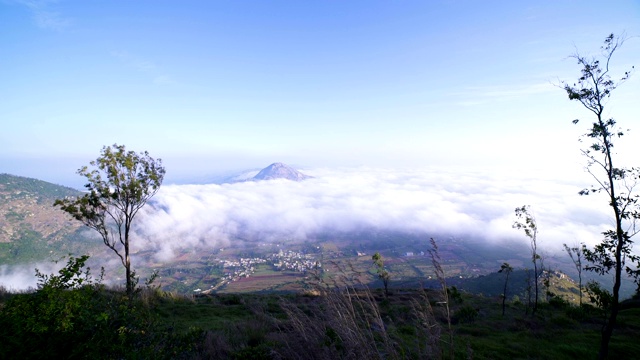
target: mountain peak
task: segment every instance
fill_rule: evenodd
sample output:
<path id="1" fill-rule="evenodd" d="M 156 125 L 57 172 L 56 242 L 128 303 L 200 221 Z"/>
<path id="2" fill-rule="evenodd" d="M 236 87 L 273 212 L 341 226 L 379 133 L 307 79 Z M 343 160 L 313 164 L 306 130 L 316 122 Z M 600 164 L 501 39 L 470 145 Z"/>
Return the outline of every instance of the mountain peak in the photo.
<path id="1" fill-rule="evenodd" d="M 254 176 L 252 180 L 263 180 L 282 179 L 286 179 L 294 181 L 301 181 L 312 177 L 304 174 L 303 174 L 283 163 L 276 162 L 261 170 L 258 174 Z"/>

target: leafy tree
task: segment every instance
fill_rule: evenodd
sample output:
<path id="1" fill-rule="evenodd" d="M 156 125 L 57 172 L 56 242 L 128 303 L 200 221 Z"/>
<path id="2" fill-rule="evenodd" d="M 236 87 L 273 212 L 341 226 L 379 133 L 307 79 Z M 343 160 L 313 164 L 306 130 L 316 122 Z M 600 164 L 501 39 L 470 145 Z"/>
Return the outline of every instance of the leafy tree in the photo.
<path id="1" fill-rule="evenodd" d="M 501 266 L 501 270 L 500 268 L 499 273 L 505 273 L 505 280 L 503 293 L 502 298 L 502 316 L 504 316 L 505 312 L 505 304 L 507 296 L 507 288 L 508 284 L 509 276 L 513 269 L 509 264 L 505 262 Z"/>
<path id="2" fill-rule="evenodd" d="M 538 230 L 536 220 L 530 209 L 529 204 L 515 209 L 515 213 L 517 220 L 513 223 L 513 228 L 522 229 L 527 237 L 530 239 L 531 255 L 532 262 L 534 266 L 534 281 L 535 295 L 532 313 L 535 314 L 538 306 L 539 291 L 538 280 L 542 268 L 539 269 L 538 265 L 541 260 L 541 256 L 537 253 L 537 236 Z"/>
<path id="3" fill-rule="evenodd" d="M 132 295 L 135 287 L 135 272 L 131 271 L 130 250 L 130 238 L 132 223 L 138 212 L 146 203 L 160 188 L 165 172 L 161 160 L 151 158 L 147 152 L 136 153 L 132 151 L 126 151 L 125 146 L 115 144 L 110 147 L 104 146 L 99 157 L 90 163 L 92 170 L 85 166 L 78 170 L 78 174 L 85 177 L 87 181 L 85 187 L 88 191 L 85 195 L 75 198 L 67 198 L 56 200 L 54 204 L 100 234 L 105 245 L 115 252 L 121 261 L 126 273 L 126 289 L 128 295 Z"/>
<path id="4" fill-rule="evenodd" d="M 382 256 L 378 251 L 372 256 L 373 264 L 376 268 L 377 273 L 379 278 L 383 281 L 384 290 L 385 292 L 385 296 L 389 296 L 388 287 L 390 280 L 390 275 L 384 266 L 384 261 Z"/>
<path id="5" fill-rule="evenodd" d="M 582 243 L 582 247 L 575 246 L 570 248 L 567 244 L 563 244 L 565 250 L 570 257 L 578 273 L 579 285 L 580 294 L 579 295 L 579 304 L 582 308 L 582 292 L 583 288 L 582 283 L 582 272 L 583 268 L 582 265 L 582 261 L 584 257 L 582 249 L 586 246 Z"/>
<path id="6" fill-rule="evenodd" d="M 638 195 L 634 190 L 640 174 L 640 168 L 625 168 L 617 166 L 618 162 L 613 149 L 615 140 L 623 136 L 625 132 L 617 126 L 616 120 L 605 117 L 605 109 L 612 92 L 630 77 L 632 69 L 623 73 L 616 82 L 612 77 L 609 65 L 614 54 L 626 40 L 625 36 L 619 37 L 611 34 L 604 39 L 599 56 L 584 56 L 577 53 L 572 56 L 581 68 L 581 73 L 577 82 L 572 84 L 565 82 L 560 83 L 570 99 L 580 102 L 594 117 L 588 131 L 583 136 L 587 141 L 587 147 L 580 151 L 587 159 L 586 170 L 590 173 L 597 184 L 579 191 L 581 195 L 604 193 L 613 214 L 614 228 L 604 231 L 604 239 L 592 249 L 584 248 L 585 259 L 590 263 L 585 269 L 603 275 L 612 272 L 614 280 L 609 316 L 603 329 L 599 354 L 600 360 L 607 357 L 609 344 L 619 310 L 619 293 L 623 269 L 638 282 L 640 273 L 640 258 L 632 252 L 632 238 L 639 230 L 635 225 L 640 216 Z M 575 119 L 572 123 L 576 124 L 580 121 Z"/>

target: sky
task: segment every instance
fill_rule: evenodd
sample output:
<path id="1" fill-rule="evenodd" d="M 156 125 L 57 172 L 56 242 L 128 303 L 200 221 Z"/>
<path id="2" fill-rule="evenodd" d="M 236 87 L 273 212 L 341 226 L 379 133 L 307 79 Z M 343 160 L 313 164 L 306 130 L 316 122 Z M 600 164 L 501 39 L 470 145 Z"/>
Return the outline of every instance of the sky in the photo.
<path id="1" fill-rule="evenodd" d="M 372 167 L 409 169 L 433 166 L 562 169 L 580 166 L 578 137 L 586 130 L 570 122 L 589 115 L 579 104 L 570 102 L 557 83 L 578 78 L 579 68 L 568 54 L 595 52 L 609 33 L 626 33 L 630 38 L 614 58 L 613 70 L 622 73 L 640 58 L 640 2 L 634 1 L 516 1 L 158 1 L 0 0 L 0 172 L 32 177 L 78 188 L 84 184 L 75 171 L 98 156 L 102 146 L 117 143 L 162 159 L 167 169 L 166 184 L 185 183 L 217 174 L 264 167 L 276 161 L 309 168 L 328 167 Z M 608 107 L 619 122 L 637 130 L 640 80 L 636 75 L 616 91 Z M 625 155 L 638 149 L 632 140 Z"/>
<path id="2" fill-rule="evenodd" d="M 232 245 L 248 233 L 302 240 L 326 229 L 345 232 L 366 228 L 432 233 L 497 241 L 526 239 L 512 227 L 515 208 L 529 203 L 538 218 L 542 245 L 559 252 L 562 243 L 598 243 L 601 232 L 611 226 L 605 198 L 577 196 L 579 190 L 594 183 L 585 172 L 579 137 L 587 131 L 591 114 L 567 97 L 559 83 L 576 80 L 580 73 L 572 54 L 595 55 L 607 34 L 626 34 L 628 39 L 615 55 L 611 67 L 615 79 L 640 62 L 640 1 L 555 0 L 551 1 L 334 1 L 0 0 L 0 172 L 30 177 L 81 189 L 84 181 L 75 171 L 98 157 L 103 146 L 117 143 L 162 159 L 167 172 L 162 188 L 136 221 L 134 248 L 154 248 L 158 260 L 168 260 L 182 251 Z M 639 120 L 640 75 L 636 73 L 611 96 L 605 112 L 630 132 L 616 143 L 616 160 L 632 166 L 640 150 Z M 274 162 L 288 163 L 315 178 L 298 183 L 284 181 L 208 184 L 221 176 L 264 167 Z"/>

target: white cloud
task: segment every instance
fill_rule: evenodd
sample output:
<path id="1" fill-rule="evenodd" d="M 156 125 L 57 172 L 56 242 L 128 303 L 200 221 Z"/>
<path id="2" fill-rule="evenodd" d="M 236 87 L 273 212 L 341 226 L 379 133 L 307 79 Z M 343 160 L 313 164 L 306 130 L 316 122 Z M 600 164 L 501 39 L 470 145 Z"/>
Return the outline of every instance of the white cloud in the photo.
<path id="1" fill-rule="evenodd" d="M 581 197 L 577 193 L 584 183 L 570 172 L 547 174 L 512 169 L 507 173 L 436 168 L 421 170 L 403 170 L 359 168 L 337 170 L 319 169 L 303 171 L 315 178 L 300 182 L 281 180 L 215 185 L 165 185 L 141 213 L 134 223 L 133 250 L 153 250 L 156 260 L 169 261 L 179 253 L 216 249 L 232 245 L 251 247 L 258 241 L 300 242 L 327 231 L 342 233 L 365 230 L 398 231 L 428 237 L 473 239 L 498 244 L 504 241 L 516 241 L 529 244 L 523 233 L 512 228 L 515 207 L 530 204 L 539 225 L 539 250 L 547 254 L 562 252 L 562 243 L 573 245 L 580 242 L 593 244 L 601 240 L 601 232 L 611 226 L 606 201 L 597 197 Z M 0 283 L 11 290 L 36 287 L 35 266 L 47 274 L 56 272 L 64 264 L 60 262 L 14 266 L 0 266 Z M 99 247 L 100 259 L 111 259 L 105 263 L 89 263 L 93 270 L 105 265 L 109 272 L 123 273 L 120 261 L 105 247 Z M 109 277 L 113 284 L 122 284 L 122 273 L 119 278 Z M 134 254 L 133 263 L 144 261 Z"/>
<path id="2" fill-rule="evenodd" d="M 32 289 L 36 289 L 40 280 L 35 274 L 36 268 L 43 274 L 49 276 L 53 274 L 58 275 L 59 270 L 66 265 L 68 258 L 64 257 L 56 260 L 45 261 L 27 264 L 9 265 L 0 265 L 0 285 L 10 291 L 23 291 Z M 100 281 L 105 284 L 111 286 L 123 284 L 123 276 L 104 279 L 100 279 L 100 268 L 103 267 L 106 273 L 115 274 L 123 273 L 121 264 L 119 259 L 115 257 L 110 253 L 106 256 L 104 255 L 110 251 L 105 247 L 98 250 L 99 255 L 94 258 L 95 252 L 92 256 L 86 263 L 86 267 L 91 269 L 89 275 L 92 281 L 96 282 Z M 91 237 L 96 235 L 87 232 Z"/>
<path id="3" fill-rule="evenodd" d="M 25 290 L 37 288 L 39 279 L 35 275 L 35 269 L 37 269 L 43 274 L 49 275 L 58 272 L 64 264 L 60 261 L 56 262 L 50 261 L 52 262 L 45 262 L 29 264 L 23 264 L 11 266 L 7 265 L 0 265 L 0 285 L 5 287 L 8 290 Z"/>
<path id="4" fill-rule="evenodd" d="M 50 5 L 58 2 L 54 0 L 16 0 L 16 3 L 26 6 L 32 13 L 35 24 L 40 28 L 60 31 L 70 26 L 70 20 L 64 17 L 60 12 L 52 11 L 49 9 Z"/>
<path id="5" fill-rule="evenodd" d="M 31 288 L 35 289 L 37 285 L 37 279 L 34 275 L 34 266 L 30 265 L 14 266 L 11 267 L 3 264 L 0 268 L 0 285 L 4 287 L 8 290 L 25 290 Z"/>
<path id="6" fill-rule="evenodd" d="M 301 241 L 325 231 L 349 232 L 365 229 L 403 231 L 414 233 L 437 234 L 478 238 L 488 241 L 503 241 L 513 239 L 526 242 L 524 235 L 511 228 L 516 207 L 530 203 L 538 220 L 541 244 L 555 250 L 565 243 L 584 242 L 595 243 L 607 225 L 606 203 L 601 199 L 580 197 L 577 192 L 581 187 L 580 183 L 537 175 L 530 177 L 522 173 L 498 174 L 453 172 L 436 169 L 416 171 L 395 171 L 387 169 L 361 169 L 335 171 L 323 169 L 306 171 L 316 178 L 297 183 L 285 180 L 215 185 L 165 185 L 156 196 L 151 206 L 145 207 L 138 221 L 136 246 L 155 249 L 158 259 L 170 259 L 176 252 L 225 247 L 232 243 L 247 246 L 257 240 Z"/>

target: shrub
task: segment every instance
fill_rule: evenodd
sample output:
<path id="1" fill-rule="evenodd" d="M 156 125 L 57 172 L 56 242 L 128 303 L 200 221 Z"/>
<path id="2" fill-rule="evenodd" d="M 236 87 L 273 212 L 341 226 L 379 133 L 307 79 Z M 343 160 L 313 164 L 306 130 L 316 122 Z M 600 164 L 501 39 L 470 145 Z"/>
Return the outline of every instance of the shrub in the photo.
<path id="1" fill-rule="evenodd" d="M 566 300 L 558 296 L 552 296 L 549 301 L 549 305 L 553 307 L 558 309 L 562 309 L 567 308 L 571 306 L 569 302 Z"/>
<path id="2" fill-rule="evenodd" d="M 175 358 L 191 351 L 191 340 L 199 333 L 180 336 L 160 328 L 156 325 L 149 309 L 141 300 L 129 298 L 122 293 L 108 290 L 98 281 L 91 278 L 90 269 L 83 269 L 88 256 L 70 257 L 66 265 L 57 274 L 45 275 L 36 270 L 36 275 L 39 279 L 38 289 L 34 292 L 13 295 L 0 310 L 0 336 L 3 340 L 0 349 L 0 358 L 63 358 L 67 359 L 80 358 L 128 358 L 134 356 L 138 358 Z"/>
<path id="3" fill-rule="evenodd" d="M 478 315 L 478 310 L 470 305 L 465 305 L 456 310 L 452 319 L 456 322 L 465 323 L 470 323 L 475 321 Z"/>

